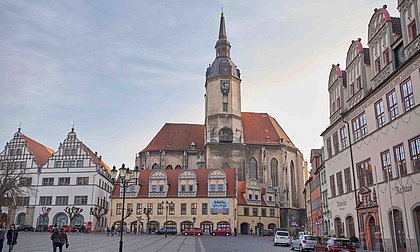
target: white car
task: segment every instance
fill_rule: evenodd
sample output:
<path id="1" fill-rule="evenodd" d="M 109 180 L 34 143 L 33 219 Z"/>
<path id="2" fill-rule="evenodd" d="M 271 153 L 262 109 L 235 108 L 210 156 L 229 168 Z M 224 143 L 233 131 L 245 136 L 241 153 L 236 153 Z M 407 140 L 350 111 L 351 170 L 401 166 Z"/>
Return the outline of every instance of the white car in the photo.
<path id="1" fill-rule="evenodd" d="M 281 245 L 285 245 L 290 246 L 290 240 L 289 233 L 286 231 L 276 231 L 275 235 L 274 236 L 274 246 Z"/>
<path id="2" fill-rule="evenodd" d="M 309 235 L 297 235 L 291 242 L 291 249 L 293 250 L 298 249 L 299 251 L 312 250 L 312 252 L 315 248 L 315 244 L 317 244 L 317 240 L 316 237 Z"/>

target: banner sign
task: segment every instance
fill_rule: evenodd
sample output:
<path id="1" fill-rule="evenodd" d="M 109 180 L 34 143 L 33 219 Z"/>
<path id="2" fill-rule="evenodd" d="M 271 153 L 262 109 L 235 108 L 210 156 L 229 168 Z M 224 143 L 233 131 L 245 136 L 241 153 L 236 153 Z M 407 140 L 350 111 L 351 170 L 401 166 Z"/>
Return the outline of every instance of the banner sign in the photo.
<path id="1" fill-rule="evenodd" d="M 223 199 L 210 199 L 210 210 L 211 214 L 220 214 L 218 213 L 225 214 L 229 214 L 229 200 Z"/>

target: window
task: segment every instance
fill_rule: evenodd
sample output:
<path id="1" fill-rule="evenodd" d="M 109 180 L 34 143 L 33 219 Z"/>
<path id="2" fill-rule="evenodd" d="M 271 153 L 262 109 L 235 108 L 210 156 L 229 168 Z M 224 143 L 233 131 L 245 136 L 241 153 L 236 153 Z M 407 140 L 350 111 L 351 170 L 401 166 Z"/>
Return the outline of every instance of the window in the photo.
<path id="1" fill-rule="evenodd" d="M 389 55 L 389 51 L 387 48 L 383 53 L 384 60 L 384 64 L 385 66 L 389 64 L 390 60 Z"/>
<path id="2" fill-rule="evenodd" d="M 157 208 L 157 215 L 163 215 L 163 203 L 158 203 Z"/>
<path id="3" fill-rule="evenodd" d="M 345 183 L 346 187 L 346 192 L 350 192 L 352 189 L 351 179 L 350 168 L 348 168 L 344 170 Z"/>
<path id="4" fill-rule="evenodd" d="M 408 24 L 408 29 L 409 41 L 412 41 L 417 35 L 416 27 L 416 23 L 414 19 L 412 22 Z"/>
<path id="5" fill-rule="evenodd" d="M 216 185 L 215 184 L 211 184 L 210 187 L 210 191 L 214 192 L 215 190 L 216 192 Z"/>
<path id="6" fill-rule="evenodd" d="M 117 203 L 116 208 L 116 215 L 121 215 L 122 211 L 122 203 Z"/>
<path id="7" fill-rule="evenodd" d="M 71 160 L 70 163 L 70 167 L 75 167 L 75 160 Z"/>
<path id="8" fill-rule="evenodd" d="M 407 174 L 407 171 L 405 157 L 404 148 L 402 144 L 401 145 L 394 147 L 394 151 L 395 159 L 397 166 L 397 171 L 400 175 L 404 175 Z"/>
<path id="9" fill-rule="evenodd" d="M 64 168 L 68 168 L 69 166 L 69 161 L 63 161 L 63 166 Z"/>
<path id="10" fill-rule="evenodd" d="M 329 159 L 332 155 L 331 140 L 329 136 L 326 140 L 327 150 L 327 156 Z"/>
<path id="11" fill-rule="evenodd" d="M 19 206 L 27 206 L 29 205 L 30 197 L 17 197 L 16 200 L 16 205 Z"/>
<path id="12" fill-rule="evenodd" d="M 10 149 L 9 151 L 9 155 L 13 155 L 11 156 L 15 155 L 15 149 Z"/>
<path id="13" fill-rule="evenodd" d="M 157 191 L 157 185 L 152 185 L 152 190 L 150 191 L 155 192 Z"/>
<path id="14" fill-rule="evenodd" d="M 244 207 L 244 216 L 249 216 L 249 207 Z"/>
<path id="15" fill-rule="evenodd" d="M 382 99 L 379 100 L 379 101 L 375 103 L 375 116 L 376 114 L 377 127 L 379 128 L 383 126 L 385 122 L 384 111 L 384 107 Z"/>
<path id="16" fill-rule="evenodd" d="M 58 185 L 62 186 L 66 185 L 70 185 L 70 177 L 60 177 L 58 183 Z"/>
<path id="17" fill-rule="evenodd" d="M 275 217 L 275 209 L 271 208 L 270 209 L 270 217 Z"/>
<path id="18" fill-rule="evenodd" d="M 404 104 L 404 108 L 406 112 L 414 107 L 414 100 L 412 84 L 411 79 L 409 79 L 407 80 L 401 84 L 401 89 L 402 99 Z"/>
<path id="19" fill-rule="evenodd" d="M 376 72 L 377 71 L 376 73 L 379 73 L 381 70 L 380 58 L 378 57 L 375 61 Z"/>
<path id="20" fill-rule="evenodd" d="M 141 215 L 142 213 L 142 203 L 137 203 L 136 208 L 136 215 Z"/>
<path id="21" fill-rule="evenodd" d="M 262 217 L 266 217 L 267 213 L 266 208 L 262 208 L 261 211 L 261 213 Z"/>
<path id="22" fill-rule="evenodd" d="M 186 203 L 181 203 L 181 215 L 186 215 L 187 213 L 187 209 L 186 211 L 187 205 Z"/>
<path id="23" fill-rule="evenodd" d="M 68 205 L 68 196 L 56 196 L 56 200 L 55 205 Z"/>
<path id="24" fill-rule="evenodd" d="M 253 211 L 253 216 L 258 216 L 258 208 L 254 208 L 252 209 Z"/>
<path id="25" fill-rule="evenodd" d="M 74 204 L 77 205 L 87 205 L 88 196 L 75 196 L 74 199 Z"/>
<path id="26" fill-rule="evenodd" d="M 77 165 L 75 166 L 79 167 L 83 167 L 83 160 L 77 160 Z"/>
<path id="27" fill-rule="evenodd" d="M 345 126 L 343 126 L 340 130 L 341 139 L 342 147 L 343 148 L 347 147 L 348 143 L 347 135 L 347 131 Z"/>
<path id="28" fill-rule="evenodd" d="M 189 192 L 193 192 L 193 185 L 190 185 L 188 186 Z"/>
<path id="29" fill-rule="evenodd" d="M 334 154 L 337 154 L 339 151 L 339 145 L 338 138 L 338 134 L 336 131 L 333 135 L 333 142 L 334 150 Z"/>
<path id="30" fill-rule="evenodd" d="M 28 178 L 21 178 L 19 181 L 19 186 L 31 186 L 32 182 L 32 178 L 30 177 L 26 177 Z"/>
<path id="31" fill-rule="evenodd" d="M 251 200 L 252 200 L 252 194 L 248 194 L 248 199 Z"/>
<path id="32" fill-rule="evenodd" d="M 89 181 L 89 177 L 77 177 L 76 182 L 77 185 L 88 185 Z"/>
<path id="33" fill-rule="evenodd" d="M 18 148 L 20 149 L 16 149 L 16 155 L 21 155 L 22 153 L 22 149 Z"/>
<path id="34" fill-rule="evenodd" d="M 351 83 L 350 86 L 350 97 L 351 97 L 355 94 L 355 90 L 354 83 Z"/>
<path id="35" fill-rule="evenodd" d="M 42 183 L 43 186 L 50 186 L 54 185 L 54 178 L 43 178 Z"/>
<path id="36" fill-rule="evenodd" d="M 56 161 L 55 163 L 55 167 L 56 167 L 60 168 L 62 165 L 62 161 Z"/>
<path id="37" fill-rule="evenodd" d="M 153 213 L 153 203 L 148 203 L 147 206 L 148 211 L 150 214 L 151 216 Z"/>
<path id="38" fill-rule="evenodd" d="M 398 109 L 397 98 L 395 89 L 394 89 L 389 93 L 387 95 L 387 101 L 389 113 L 389 117 L 391 121 L 398 117 Z"/>
<path id="39" fill-rule="evenodd" d="M 392 170 L 391 165 L 390 154 L 389 150 L 386 151 L 381 153 L 381 161 L 383 173 L 384 181 L 388 181 L 388 179 L 392 179 Z"/>
<path id="40" fill-rule="evenodd" d="M 336 174 L 337 180 L 337 182 L 338 194 L 342 194 L 344 193 L 343 184 L 342 172 L 341 171 Z"/>
<path id="41" fill-rule="evenodd" d="M 181 191 L 184 192 L 186 191 L 186 185 L 181 185 Z"/>
<path id="42" fill-rule="evenodd" d="M 361 77 L 359 76 L 356 81 L 358 91 L 359 90 L 361 89 Z"/>
<path id="43" fill-rule="evenodd" d="M 372 168 L 370 163 L 370 159 L 369 159 L 356 164 L 358 178 L 360 187 L 365 186 L 369 186 L 373 184 L 373 179 Z"/>
<path id="44" fill-rule="evenodd" d="M 331 193 L 332 197 L 335 197 L 336 196 L 336 192 L 335 183 L 334 175 L 331 175 L 330 178 L 330 185 Z"/>
<path id="45" fill-rule="evenodd" d="M 127 214 L 132 213 L 133 213 L 133 203 L 127 203 L 127 211 L 126 209 Z"/>
<path id="46" fill-rule="evenodd" d="M 208 213 L 208 204 L 206 203 L 202 203 L 202 215 L 207 215 Z"/>
<path id="47" fill-rule="evenodd" d="M 196 215 L 197 213 L 197 203 L 191 203 L 191 215 Z"/>
<path id="48" fill-rule="evenodd" d="M 164 185 L 159 185 L 159 192 L 164 192 Z"/>
<path id="49" fill-rule="evenodd" d="M 259 199 L 259 195 L 257 193 L 255 196 L 255 200 L 258 200 Z"/>
<path id="50" fill-rule="evenodd" d="M 357 141 L 361 139 L 367 135 L 367 124 L 366 115 L 364 111 L 362 114 L 361 114 L 352 121 L 353 127 L 353 132 L 355 141 Z"/>
<path id="51" fill-rule="evenodd" d="M 228 110 L 228 103 L 227 102 L 223 102 L 223 112 L 227 112 Z"/>
<path id="52" fill-rule="evenodd" d="M 175 203 L 170 203 L 168 208 L 169 210 L 169 215 L 174 215 L 175 213 Z"/>
<path id="53" fill-rule="evenodd" d="M 411 154 L 411 158 L 413 166 L 413 171 L 420 171 L 420 136 L 417 137 L 409 141 L 410 150 Z"/>
<path id="54" fill-rule="evenodd" d="M 71 149 L 71 155 L 77 155 L 77 149 Z"/>
<path id="55" fill-rule="evenodd" d="M 40 199 L 40 205 L 44 206 L 48 205 L 52 205 L 52 196 L 41 196 Z"/>

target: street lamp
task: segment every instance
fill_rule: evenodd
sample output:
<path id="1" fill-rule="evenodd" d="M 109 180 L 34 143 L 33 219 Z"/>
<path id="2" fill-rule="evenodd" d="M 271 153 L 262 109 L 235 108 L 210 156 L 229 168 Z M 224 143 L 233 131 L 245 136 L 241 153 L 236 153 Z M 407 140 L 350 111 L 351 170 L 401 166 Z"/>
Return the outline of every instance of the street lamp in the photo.
<path id="1" fill-rule="evenodd" d="M 119 174 L 117 178 L 117 174 L 118 172 L 115 166 L 114 165 L 111 171 L 114 182 L 119 182 L 120 188 L 120 196 L 121 194 L 121 186 L 123 189 L 123 191 L 122 195 L 123 199 L 122 204 L 122 210 L 120 228 L 120 239 L 119 252 L 123 252 L 123 227 L 124 219 L 126 218 L 130 215 L 128 215 L 124 218 L 124 214 L 125 198 L 126 188 L 132 185 L 137 185 L 138 177 L 140 173 L 139 167 L 137 165 L 133 171 L 131 171 L 128 167 L 126 168 L 124 163 L 120 169 L 119 167 Z M 134 177 L 135 181 L 131 181 Z"/>
<path id="2" fill-rule="evenodd" d="M 170 202 L 166 201 L 167 202 L 162 201 L 162 204 L 165 204 L 165 211 L 166 209 L 165 216 L 165 221 L 164 225 L 165 235 L 165 239 L 167 236 L 167 226 L 166 228 L 167 223 L 168 219 L 167 221 L 168 215 L 168 207 L 172 205 L 173 203 L 171 200 Z"/>

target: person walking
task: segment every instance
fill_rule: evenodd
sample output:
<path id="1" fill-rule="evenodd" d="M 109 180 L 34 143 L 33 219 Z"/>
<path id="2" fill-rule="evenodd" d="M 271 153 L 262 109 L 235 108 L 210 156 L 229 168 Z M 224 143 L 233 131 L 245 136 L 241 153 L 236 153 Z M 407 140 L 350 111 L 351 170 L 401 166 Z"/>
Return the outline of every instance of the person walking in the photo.
<path id="1" fill-rule="evenodd" d="M 68 237 L 66 233 L 64 232 L 64 228 L 61 228 L 60 237 L 60 241 L 59 252 L 62 252 L 62 249 L 64 245 L 65 245 L 67 249 L 69 245 L 68 241 Z"/>
<path id="2" fill-rule="evenodd" d="M 6 224 L 2 223 L 0 225 L 0 252 L 2 252 L 4 241 L 6 232 L 5 225 Z"/>
<path id="3" fill-rule="evenodd" d="M 15 224 L 11 224 L 6 236 L 7 236 L 7 245 L 9 245 L 9 252 L 11 252 L 16 244 L 17 244 L 18 232 L 17 232 Z"/>
<path id="4" fill-rule="evenodd" d="M 109 226 L 106 227 L 107 231 L 107 236 L 109 236 L 111 231 L 109 227 Z M 0 250 L 0 252 L 1 252 L 1 251 Z"/>
<path id="5" fill-rule="evenodd" d="M 52 240 L 53 252 L 57 252 L 57 248 L 60 248 L 61 243 L 60 232 L 58 229 L 53 229 L 53 231 L 50 238 Z"/>
<path id="6" fill-rule="evenodd" d="M 114 224 L 111 228 L 111 237 L 114 236 L 115 232 L 115 228 Z"/>

